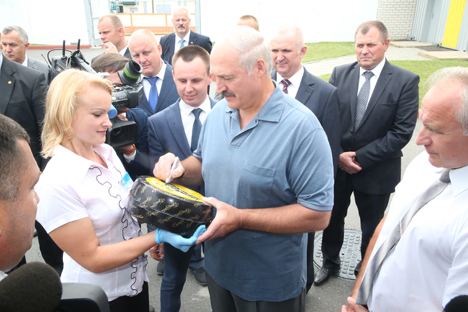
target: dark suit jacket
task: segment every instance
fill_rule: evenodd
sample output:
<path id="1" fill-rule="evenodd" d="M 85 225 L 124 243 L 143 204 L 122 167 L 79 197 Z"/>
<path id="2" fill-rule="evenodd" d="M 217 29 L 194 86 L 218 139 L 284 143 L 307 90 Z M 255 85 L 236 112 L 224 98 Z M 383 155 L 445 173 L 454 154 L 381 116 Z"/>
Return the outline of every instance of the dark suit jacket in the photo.
<path id="1" fill-rule="evenodd" d="M 154 113 L 147 99 L 143 90 L 139 93 L 138 104 L 139 102 L 138 108 L 142 109 L 149 116 L 161 111 L 168 107 L 176 101 L 179 97 L 172 75 L 172 65 L 167 64 L 166 68 L 163 82 L 158 97 L 157 107 Z"/>
<path id="2" fill-rule="evenodd" d="M 361 192 L 372 194 L 387 194 L 393 192 L 401 177 L 401 165 L 402 149 L 410 140 L 416 123 L 419 101 L 418 90 L 419 76 L 411 72 L 391 64 L 385 60 L 385 64 L 369 101 L 368 106 L 358 129 L 353 130 L 356 111 L 357 96 L 360 68 L 357 62 L 350 64 L 335 67 L 329 81 L 338 88 L 340 104 L 341 134 L 341 142 L 342 152 L 355 151 L 357 161 L 364 170 L 349 176 L 355 189 Z M 339 169 L 337 179 L 345 179 L 347 173 Z"/>
<path id="3" fill-rule="evenodd" d="M 126 57 L 130 60 L 132 59 L 130 51 L 128 48 L 128 45 L 125 54 L 124 52 L 124 57 Z M 101 53 L 101 54 L 95 57 L 91 60 L 91 64 L 100 56 L 106 53 Z"/>
<path id="4" fill-rule="evenodd" d="M 314 113 L 321 124 L 327 136 L 331 148 L 335 173 L 336 174 L 338 166 L 338 160 L 340 152 L 340 131 L 339 108 L 338 91 L 335 87 L 323 80 L 311 74 L 304 67 L 304 73 L 295 98 L 307 107 Z M 271 76 L 276 81 L 277 77 L 277 73 L 274 69 Z"/>
<path id="5" fill-rule="evenodd" d="M 126 114 L 127 120 L 136 122 L 138 129 L 138 139 L 135 144 L 136 148 L 136 152 L 134 160 L 127 162 L 123 155 L 120 148 L 115 150 L 117 154 L 130 176 L 134 180 L 140 175 L 147 175 L 150 169 L 149 164 L 148 130 L 148 115 L 142 110 L 138 108 L 131 108 Z"/>
<path id="6" fill-rule="evenodd" d="M 42 148 L 40 138 L 45 111 L 45 97 L 47 89 L 46 80 L 44 74 L 11 61 L 4 57 L 3 58 L 0 77 L 0 114 L 6 115 L 20 124 L 27 132 L 30 137 L 30 146 L 34 157 L 39 167 L 43 169 L 42 159 L 40 152 Z"/>
<path id="7" fill-rule="evenodd" d="M 151 168 L 153 168 L 161 156 L 169 152 L 174 154 L 179 157 L 181 161 L 192 155 L 192 153 L 189 142 L 187 140 L 183 126 L 179 105 L 180 99 L 179 99 L 165 110 L 154 115 L 149 118 L 149 127 L 148 140 L 149 144 Z M 203 193 L 202 189 L 199 187 L 197 188 L 189 187 L 194 190 Z M 210 98 L 211 106 L 212 108 L 217 102 Z M 152 175 L 152 169 L 150 174 Z"/>
<path id="8" fill-rule="evenodd" d="M 172 33 L 162 37 L 160 40 L 160 43 L 162 47 L 162 58 L 167 62 L 172 65 L 172 58 L 175 52 L 175 40 L 176 34 Z M 202 47 L 209 53 L 211 53 L 212 47 L 212 43 L 209 37 L 191 31 L 190 34 L 189 41 L 188 45 L 196 45 Z"/>
<path id="9" fill-rule="evenodd" d="M 35 59 L 28 56 L 28 58 L 27 67 L 38 71 L 44 74 L 46 78 L 46 83 L 49 84 L 50 80 L 50 73 L 49 68 L 46 63 L 40 61 Z"/>

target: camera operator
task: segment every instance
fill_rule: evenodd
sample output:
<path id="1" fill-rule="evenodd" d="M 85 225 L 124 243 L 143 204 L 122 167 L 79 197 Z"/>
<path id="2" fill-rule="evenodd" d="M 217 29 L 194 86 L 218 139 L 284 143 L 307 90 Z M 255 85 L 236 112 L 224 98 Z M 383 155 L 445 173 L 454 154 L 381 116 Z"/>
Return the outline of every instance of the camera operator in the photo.
<path id="1" fill-rule="evenodd" d="M 117 108 L 118 112 L 118 117 L 122 120 L 134 121 L 137 125 L 138 129 L 137 136 L 137 140 L 134 144 L 120 148 L 115 149 L 125 168 L 134 181 L 138 175 L 147 175 L 150 170 L 149 162 L 148 131 L 148 116 L 141 108 L 130 108 L 124 107 L 122 108 Z M 123 84 L 118 74 L 119 71 L 123 70 L 129 61 L 129 59 L 118 54 L 109 53 L 99 56 L 92 64 L 92 68 L 97 72 L 106 72 L 110 74 L 106 78 L 111 81 L 114 86 L 122 86 Z"/>

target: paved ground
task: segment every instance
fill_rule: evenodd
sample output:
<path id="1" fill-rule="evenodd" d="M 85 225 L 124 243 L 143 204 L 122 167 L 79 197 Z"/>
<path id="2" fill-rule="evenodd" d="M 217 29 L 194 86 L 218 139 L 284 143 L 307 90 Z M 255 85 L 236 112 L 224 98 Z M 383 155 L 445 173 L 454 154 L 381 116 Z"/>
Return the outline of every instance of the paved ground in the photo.
<path id="1" fill-rule="evenodd" d="M 354 281 L 335 278 L 331 278 L 328 283 L 320 287 L 313 287 L 307 297 L 306 302 L 306 312 L 327 312 L 340 311 L 341 305 L 346 303 L 346 299 L 353 287 Z M 181 312 L 211 312 L 208 291 L 206 287 L 198 286 L 193 275 L 190 271 L 187 276 L 187 281 L 182 296 L 182 305 Z M 355 55 L 310 63 L 306 64 L 307 69 L 316 75 L 331 73 L 334 66 L 349 63 L 355 61 Z M 147 270 L 150 277 L 150 302 L 159 311 L 159 288 L 161 281 L 161 277 L 156 274 L 156 268 L 157 262 L 150 258 Z M 410 60 L 427 59 L 417 55 L 420 49 L 414 48 L 398 49 L 400 48 L 390 47 L 387 53 L 388 60 Z M 418 121 L 413 139 L 404 149 L 403 166 L 403 171 L 410 161 L 418 154 L 425 149 L 417 146 L 414 142 L 416 136 L 421 126 L 420 122 Z M 359 220 L 356 208 L 352 203 L 346 222 L 346 228 L 351 229 L 359 230 Z M 38 248 L 37 238 L 34 238 L 33 247 L 27 252 L 27 261 L 43 261 Z M 87 60 L 91 60 L 91 58 L 102 53 L 102 50 L 96 49 L 82 50 Z M 42 59 L 41 54 L 45 55 L 48 51 L 34 50 L 28 54 L 35 58 Z"/>

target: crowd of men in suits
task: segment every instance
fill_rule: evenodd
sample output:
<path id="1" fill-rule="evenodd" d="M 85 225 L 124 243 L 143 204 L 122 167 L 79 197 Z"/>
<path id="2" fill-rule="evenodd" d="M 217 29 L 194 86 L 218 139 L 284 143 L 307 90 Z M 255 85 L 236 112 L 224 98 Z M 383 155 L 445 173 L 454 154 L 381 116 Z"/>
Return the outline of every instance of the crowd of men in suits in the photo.
<path id="1" fill-rule="evenodd" d="M 305 296 L 313 285 L 322 286 L 340 267 L 340 252 L 344 235 L 344 222 L 352 193 L 359 211 L 362 231 L 361 255 L 364 260 L 367 247 L 372 251 L 371 237 L 383 218 L 390 197 L 401 178 L 401 151 L 411 138 L 417 120 L 419 99 L 418 90 L 419 76 L 390 63 L 384 58 L 390 42 L 385 24 L 377 21 L 365 22 L 358 27 L 355 34 L 356 62 L 335 68 L 328 83 L 308 72 L 301 62 L 307 50 L 301 30 L 294 26 L 280 26 L 268 43 L 259 33 L 258 21 L 252 16 L 242 16 L 238 25 L 245 25 L 215 46 L 210 65 L 211 39 L 190 30 L 190 14 L 186 8 L 175 8 L 172 17 L 174 32 L 158 40 L 151 31 L 143 29 L 134 32 L 127 43 L 123 24 L 116 15 L 107 15 L 100 18 L 97 25 L 105 52 L 92 60 L 94 70 L 109 73 L 109 78 L 115 85 L 120 83 L 115 73 L 124 68 L 129 59 L 137 61 L 143 68 L 143 92 L 139 95 L 138 108 L 119 112 L 122 118 L 133 120 L 139 125 L 139 143 L 119 149 L 119 156 L 132 177 L 144 174 L 162 174 L 157 168 L 171 159 L 166 153 L 177 156 L 182 160 L 180 179 L 188 185 L 200 185 L 196 190 L 209 196 L 225 196 L 222 192 L 213 191 L 213 180 L 202 180 L 211 176 L 212 163 L 223 164 L 218 175 L 235 176 L 228 168 L 239 156 L 224 155 L 225 163 L 211 159 L 217 154 L 207 150 L 215 138 L 223 141 L 223 131 L 230 128 L 231 146 L 241 152 L 243 141 L 255 142 L 272 130 L 285 136 L 283 144 L 291 149 L 282 151 L 282 161 L 295 164 L 285 168 L 261 163 L 245 163 L 242 169 L 249 173 L 250 189 L 239 184 L 248 200 L 235 193 L 231 203 L 224 197 L 227 204 L 210 199 L 219 212 L 215 218 L 226 222 L 214 222 L 198 241 L 207 241 L 209 274 L 205 273 L 200 243 L 184 253 L 168 244 L 155 246 L 151 251 L 152 257 L 165 264 L 157 269 L 163 276 L 161 288 L 161 311 L 180 311 L 180 296 L 188 268 L 192 269 L 198 282 L 209 286 L 213 311 L 305 311 Z M 44 114 L 44 98 L 50 75 L 46 65 L 27 56 L 28 37 L 21 27 L 12 26 L 3 28 L 1 35 L 4 56 L 0 56 L 0 113 L 17 121 L 29 135 L 31 149 L 39 167 L 43 169 L 46 164 L 39 154 L 41 125 Z M 301 256 L 291 260 L 287 252 L 278 259 L 276 254 L 261 264 L 273 270 L 268 273 L 272 281 L 281 280 L 288 292 L 278 296 L 265 281 L 253 289 L 244 285 L 232 285 L 231 275 L 218 273 L 219 263 L 213 260 L 217 251 L 225 256 L 232 252 L 249 259 L 255 256 L 254 249 L 265 250 L 258 242 L 279 246 Z M 314 231 L 324 229 L 322 243 L 323 267 L 314 275 Z M 229 263 L 237 270 L 245 272 L 246 277 L 265 276 L 250 262 Z M 270 200 L 273 208 L 260 206 L 256 197 L 273 197 L 266 185 L 273 189 L 283 186 L 284 194 Z M 56 268 L 62 255 L 51 246 L 44 245 L 44 259 Z M 261 208 L 272 219 L 264 221 L 249 213 L 251 209 L 235 209 L 236 204 L 247 203 L 246 208 Z M 206 94 L 211 80 L 217 81 L 216 92 L 224 100 L 218 103 Z M 240 223 L 232 211 L 241 211 L 255 221 Z M 257 58 L 248 65 L 242 49 L 255 51 Z M 279 219 L 276 214 L 284 210 L 289 222 L 298 226 L 275 222 Z M 285 262 L 292 273 L 285 276 L 274 262 Z M 242 155 L 261 159 L 251 148 Z M 306 168 L 297 168 L 298 163 L 308 164 L 312 159 L 320 164 L 311 164 Z M 363 276 L 360 261 L 356 264 L 355 275 Z M 354 312 L 361 308 L 353 301 L 347 309 Z M 294 115 L 299 127 L 288 121 L 288 114 Z M 257 179 L 263 182 L 258 192 L 254 191 Z M 443 306 L 448 302 L 445 297 L 435 303 Z M 263 302 L 257 310 L 249 302 Z M 316 147 L 308 147 L 305 142 L 313 142 Z M 316 182 L 303 180 L 310 175 Z M 210 117 L 213 108 L 218 118 Z M 235 243 L 236 235 L 244 241 Z M 247 35 L 254 43 L 244 41 Z M 203 179 L 199 178 L 203 163 Z M 261 111 L 266 105 L 270 112 Z M 292 267 L 298 261 L 299 269 Z M 267 55 L 260 50 L 269 49 Z M 227 249 L 222 246 L 231 243 Z"/>

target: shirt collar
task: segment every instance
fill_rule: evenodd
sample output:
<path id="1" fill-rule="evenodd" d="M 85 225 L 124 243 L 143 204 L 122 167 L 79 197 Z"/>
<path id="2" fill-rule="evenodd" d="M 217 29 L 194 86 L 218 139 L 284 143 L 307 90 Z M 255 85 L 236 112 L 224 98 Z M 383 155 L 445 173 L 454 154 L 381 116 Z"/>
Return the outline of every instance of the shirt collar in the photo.
<path id="1" fill-rule="evenodd" d="M 1 70 L 3 62 L 3 53 L 0 52 L 0 73 L 1 75 Z"/>
<path id="2" fill-rule="evenodd" d="M 279 122 L 281 118 L 284 107 L 284 97 L 289 97 L 291 100 L 292 98 L 285 94 L 275 81 L 272 80 L 273 85 L 274 84 L 275 88 L 273 92 L 260 111 L 254 118 L 254 119 L 272 122 Z M 229 113 L 236 112 L 238 115 L 238 109 L 232 109 L 227 104 L 226 112 Z"/>
<path id="3" fill-rule="evenodd" d="M 22 62 L 22 66 L 23 66 L 27 67 L 28 61 L 28 57 L 29 56 L 25 55 L 25 59 L 23 63 Z"/>
<path id="4" fill-rule="evenodd" d="M 464 191 L 468 189 L 468 179 L 466 178 L 468 175 L 468 166 L 467 166 L 460 168 L 456 169 L 452 169 L 449 174 L 450 174 L 450 179 L 454 196 L 456 196 Z"/>
<path id="5" fill-rule="evenodd" d="M 386 59 L 384 58 L 380 63 L 371 70 L 370 70 L 374 75 L 377 79 L 378 79 L 385 64 Z M 362 74 L 367 71 L 361 67 L 360 68 L 360 75 L 364 75 Z"/>
<path id="6" fill-rule="evenodd" d="M 127 51 L 128 47 L 128 44 L 125 48 L 120 51 L 119 52 L 120 55 L 123 56 L 124 56 Z"/>
<path id="7" fill-rule="evenodd" d="M 71 179 L 75 179 L 81 182 L 86 176 L 90 167 L 93 166 L 101 166 L 96 163 L 78 155 L 66 148 L 59 144 L 54 151 L 54 157 L 59 158 L 65 158 L 71 161 L 67 163 L 72 163 L 74 165 L 67 168 L 67 174 Z M 112 148 L 106 144 L 102 144 L 93 146 L 94 151 L 101 156 L 106 163 L 108 167 L 111 166 L 114 159 L 112 152 Z"/>
<path id="8" fill-rule="evenodd" d="M 302 78 L 304 74 L 304 68 L 301 64 L 301 67 L 293 76 L 288 79 L 291 83 L 292 85 L 298 89 L 302 80 Z M 284 78 L 277 72 L 277 82 L 281 82 Z"/>
<path id="9" fill-rule="evenodd" d="M 163 81 L 164 79 L 166 68 L 166 64 L 161 58 L 161 61 L 162 65 L 160 70 L 156 76 L 153 77 L 158 77 L 159 80 Z M 151 77 L 146 77 L 148 78 L 153 78 Z M 143 76 L 145 77 L 147 76 Z"/>
<path id="10" fill-rule="evenodd" d="M 194 107 L 187 104 L 181 99 L 179 103 L 181 114 L 189 116 L 194 108 L 199 108 L 206 113 L 208 113 L 211 111 L 211 107 L 210 98 L 208 95 L 205 100 L 197 107 Z"/>
<path id="11" fill-rule="evenodd" d="M 181 39 L 184 39 L 185 41 L 185 42 L 189 43 L 189 40 L 191 31 L 189 30 L 184 38 L 181 38 L 178 36 L 177 32 L 175 32 L 176 36 L 176 43 L 179 43 Z"/>

